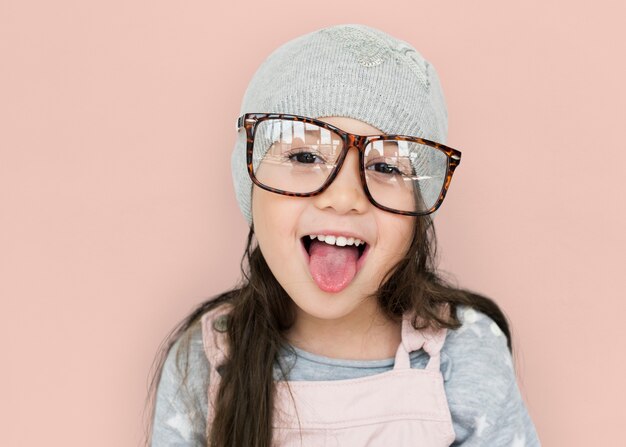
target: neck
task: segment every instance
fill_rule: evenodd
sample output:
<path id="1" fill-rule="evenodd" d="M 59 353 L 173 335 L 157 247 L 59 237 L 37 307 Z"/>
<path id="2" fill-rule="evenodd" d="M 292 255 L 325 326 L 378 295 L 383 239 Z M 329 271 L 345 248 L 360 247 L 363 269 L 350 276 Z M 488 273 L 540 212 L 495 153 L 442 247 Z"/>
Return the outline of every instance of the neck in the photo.
<path id="1" fill-rule="evenodd" d="M 298 348 L 315 354 L 333 358 L 360 360 L 370 360 L 393 358 L 401 341 L 401 322 L 389 320 L 380 310 L 377 303 L 372 300 L 373 306 L 366 306 L 365 302 L 358 310 L 337 319 L 323 319 L 308 314 L 296 306 L 297 321 L 285 334 L 290 344 Z"/>

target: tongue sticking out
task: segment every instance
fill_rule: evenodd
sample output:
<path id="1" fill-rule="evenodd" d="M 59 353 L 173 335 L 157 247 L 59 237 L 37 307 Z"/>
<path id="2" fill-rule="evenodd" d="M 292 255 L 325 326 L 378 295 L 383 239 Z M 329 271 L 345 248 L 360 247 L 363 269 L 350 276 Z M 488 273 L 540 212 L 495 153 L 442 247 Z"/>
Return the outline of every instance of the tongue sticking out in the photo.
<path id="1" fill-rule="evenodd" d="M 312 277 L 317 284 L 319 288 L 327 292 L 339 292 L 349 284 L 355 275 L 357 261 L 359 256 L 357 247 L 353 246 L 349 246 L 341 247 L 327 244 L 317 240 L 312 240 L 309 252 L 310 258 L 309 266 Z"/>

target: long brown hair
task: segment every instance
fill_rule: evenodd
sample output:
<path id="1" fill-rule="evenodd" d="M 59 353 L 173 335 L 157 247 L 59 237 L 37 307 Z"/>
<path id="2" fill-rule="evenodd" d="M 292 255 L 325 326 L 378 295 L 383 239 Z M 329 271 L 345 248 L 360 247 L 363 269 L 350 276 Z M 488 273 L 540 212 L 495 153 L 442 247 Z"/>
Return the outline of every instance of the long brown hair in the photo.
<path id="1" fill-rule="evenodd" d="M 272 274 L 257 244 L 254 244 L 254 229 L 251 225 L 246 249 L 241 261 L 242 280 L 240 285 L 202 303 L 176 326 L 164 341 L 155 361 L 146 406 L 150 408 L 146 434 L 146 445 L 150 446 L 154 420 L 156 393 L 164 362 L 173 344 L 180 338 L 180 347 L 177 353 L 177 362 L 182 373 L 184 388 L 188 371 L 189 341 L 193 332 L 199 330 L 200 318 L 208 311 L 225 302 L 233 304 L 226 333 L 229 346 L 228 357 L 220 367 L 221 380 L 215 404 L 215 416 L 207 443 L 208 447 L 244 446 L 248 447 L 270 447 L 272 435 L 271 428 L 274 384 L 272 363 L 267 359 L 276 359 L 281 348 L 290 348 L 283 334 L 295 321 L 291 299 Z M 374 296 L 382 312 L 390 319 L 400 321 L 404 312 L 412 308 L 418 316 L 412 323 L 417 330 L 426 327 L 456 329 L 462 325 L 456 314 L 457 305 L 466 305 L 486 314 L 495 322 L 506 336 L 509 352 L 513 352 L 511 336 L 507 319 L 495 301 L 471 291 L 455 287 L 436 272 L 436 234 L 430 215 L 416 218 L 410 247 L 405 256 L 388 271 Z M 451 312 L 443 315 L 439 310 L 443 303 L 449 303 Z M 198 415 L 199 409 L 189 410 Z M 417 318 L 424 324 L 418 325 Z M 209 398 L 204 394 L 201 399 Z"/>

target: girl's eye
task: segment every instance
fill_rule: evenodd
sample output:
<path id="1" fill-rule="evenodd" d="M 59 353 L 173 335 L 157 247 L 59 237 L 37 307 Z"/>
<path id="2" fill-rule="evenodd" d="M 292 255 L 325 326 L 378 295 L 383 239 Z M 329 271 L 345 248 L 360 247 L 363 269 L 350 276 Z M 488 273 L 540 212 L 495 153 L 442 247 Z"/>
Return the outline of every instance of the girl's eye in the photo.
<path id="1" fill-rule="evenodd" d="M 305 164 L 309 164 L 318 163 L 324 163 L 324 160 L 320 157 L 310 152 L 304 151 L 294 151 L 286 154 L 286 159 L 291 161 L 295 161 L 299 163 Z"/>
<path id="2" fill-rule="evenodd" d="M 374 163 L 367 167 L 368 170 L 373 170 L 380 173 L 387 174 L 393 174 L 400 175 L 404 174 L 396 167 L 388 164 L 386 163 L 380 162 L 378 163 Z"/>

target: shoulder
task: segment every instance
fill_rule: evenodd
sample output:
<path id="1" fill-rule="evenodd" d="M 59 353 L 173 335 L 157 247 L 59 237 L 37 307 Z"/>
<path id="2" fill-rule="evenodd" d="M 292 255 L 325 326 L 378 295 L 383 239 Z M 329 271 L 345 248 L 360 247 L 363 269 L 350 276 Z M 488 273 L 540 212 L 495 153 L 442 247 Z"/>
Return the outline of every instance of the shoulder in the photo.
<path id="1" fill-rule="evenodd" d="M 203 348 L 202 329 L 200 324 L 194 324 L 184 332 L 181 335 L 173 344 L 168 352 L 164 362 L 161 380 L 162 383 L 167 384 L 171 391 L 177 390 L 180 393 L 180 385 L 187 382 L 187 388 L 202 388 L 208 376 L 209 364 Z"/>
<path id="2" fill-rule="evenodd" d="M 205 395 L 209 377 L 209 364 L 204 354 L 200 324 L 192 326 L 177 339 L 168 352 L 163 365 L 156 396 L 155 409 L 152 438 L 152 446 L 179 445 L 203 445 L 205 422 L 207 407 Z"/>
<path id="3" fill-rule="evenodd" d="M 448 361 L 446 365 L 448 380 L 456 393 L 452 398 L 467 400 L 477 399 L 482 400 L 491 398 L 494 402 L 499 400 L 508 393 L 510 387 L 516 384 L 516 379 L 512 356 L 508 348 L 506 335 L 502 332 L 497 324 L 487 314 L 464 305 L 459 305 L 457 309 L 457 315 L 462 326 L 455 330 L 448 329 L 446 339 L 442 349 L 442 359 Z"/>
<path id="4" fill-rule="evenodd" d="M 498 325 L 491 317 L 486 314 L 467 305 L 458 305 L 456 311 L 457 317 L 461 323 L 461 327 L 457 329 L 448 329 L 445 342 L 442 349 L 457 358 L 463 358 L 467 360 L 478 360 L 477 355 L 486 355 L 493 361 L 493 355 L 500 355 L 502 362 L 508 366 L 513 366 L 507 361 L 511 358 L 507 343 L 507 338 Z"/>
<path id="5" fill-rule="evenodd" d="M 489 316 L 468 306 L 457 306 L 457 315 L 463 326 L 455 330 L 448 330 L 445 343 L 442 349 L 442 369 L 447 377 L 445 384 L 447 398 L 455 426 L 457 441 L 463 441 L 465 445 L 518 445 L 521 439 L 528 446 L 540 445 L 533 422 L 530 418 L 517 382 L 516 374 L 511 353 L 508 348 L 506 336 Z"/>

